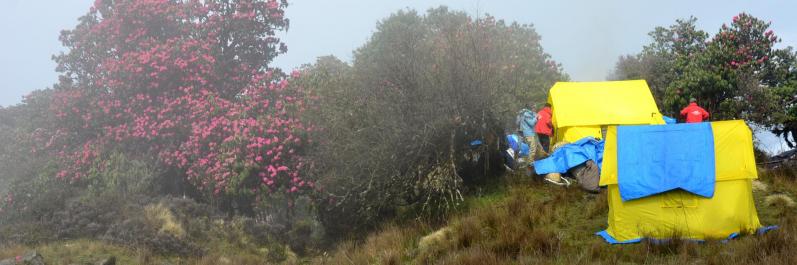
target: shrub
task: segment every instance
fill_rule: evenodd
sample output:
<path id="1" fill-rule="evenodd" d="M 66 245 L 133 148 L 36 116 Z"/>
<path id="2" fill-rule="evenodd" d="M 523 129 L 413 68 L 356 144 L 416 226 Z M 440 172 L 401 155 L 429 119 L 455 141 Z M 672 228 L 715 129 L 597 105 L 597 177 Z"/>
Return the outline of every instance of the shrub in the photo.
<path id="1" fill-rule="evenodd" d="M 381 220 L 394 216 L 399 208 L 408 209 L 424 217 L 438 218 L 461 202 L 464 190 L 462 177 L 459 173 L 466 163 L 465 153 L 471 140 L 481 139 L 489 144 L 480 162 L 490 166 L 482 167 L 481 176 L 468 175 L 469 180 L 483 179 L 501 163 L 488 164 L 496 154 L 504 128 L 514 128 L 515 112 L 524 105 L 543 101 L 545 92 L 555 81 L 568 78 L 541 48 L 538 35 L 531 26 L 497 20 L 490 16 L 474 19 L 463 12 L 453 12 L 442 6 L 422 14 L 412 11 L 399 11 L 379 23 L 376 31 L 367 43 L 355 51 L 352 66 L 331 57 L 324 57 L 303 69 L 302 77 L 295 82 L 305 87 L 310 96 L 319 98 L 307 115 L 321 130 L 312 135 L 316 139 L 313 170 L 326 194 L 317 198 L 320 204 L 319 213 L 322 222 L 335 238 L 373 228 Z"/>
<path id="2" fill-rule="evenodd" d="M 219 1 L 97 1 L 76 27 L 62 33 L 61 40 L 68 51 L 55 57 L 61 77 L 53 89 L 52 112 L 55 117 L 54 126 L 38 134 L 40 150 L 56 154 L 59 170 L 55 177 L 79 184 L 104 186 L 122 180 L 126 189 L 143 189 L 128 181 L 131 173 L 140 177 L 184 178 L 207 195 L 226 195 L 249 198 L 240 201 L 251 202 L 256 195 L 276 192 L 292 194 L 312 190 L 312 182 L 299 173 L 304 163 L 300 153 L 308 126 L 297 117 L 304 107 L 298 91 L 288 86 L 288 77 L 267 65 L 287 48 L 274 35 L 289 26 L 283 10 L 288 2 L 272 0 Z M 140 170 L 158 173 L 137 175 Z"/>

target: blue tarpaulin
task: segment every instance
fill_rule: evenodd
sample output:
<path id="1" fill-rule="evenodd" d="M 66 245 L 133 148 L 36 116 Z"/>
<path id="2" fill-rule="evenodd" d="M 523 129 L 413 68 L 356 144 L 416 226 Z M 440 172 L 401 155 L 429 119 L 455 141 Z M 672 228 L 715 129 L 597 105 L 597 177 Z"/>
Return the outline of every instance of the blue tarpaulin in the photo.
<path id="1" fill-rule="evenodd" d="M 514 134 L 507 134 L 506 138 L 509 148 L 513 149 L 517 157 L 526 157 L 529 155 L 530 151 L 529 145 L 525 143 L 518 135 Z"/>
<path id="2" fill-rule="evenodd" d="M 677 122 L 678 121 L 674 118 L 667 116 L 662 116 L 662 117 L 665 122 L 665 124 L 676 124 Z"/>
<path id="3" fill-rule="evenodd" d="M 715 177 L 715 168 L 714 145 L 712 130 L 710 123 L 691 123 L 683 124 L 636 126 L 617 126 L 617 139 L 623 139 L 617 143 L 617 155 L 618 187 L 623 201 L 641 198 L 679 188 L 697 195 L 710 198 L 714 195 Z"/>
<path id="4" fill-rule="evenodd" d="M 607 243 L 614 244 L 632 244 L 641 242 L 644 238 L 640 238 L 623 241 L 619 241 L 607 233 L 606 229 L 595 234 L 602 237 Z M 761 227 L 756 230 L 756 235 L 760 236 L 772 230 L 775 230 L 779 228 L 778 226 L 764 226 L 766 227 Z M 664 244 L 668 243 L 674 239 L 670 238 L 671 239 L 647 239 L 651 242 L 655 244 Z M 730 240 L 738 238 L 741 235 L 738 233 L 731 233 L 726 239 L 719 241 L 723 243 L 728 243 Z M 701 242 L 705 242 L 705 240 L 688 240 L 690 241 L 699 243 Z"/>
<path id="5" fill-rule="evenodd" d="M 585 137 L 573 143 L 565 145 L 556 150 L 549 157 L 534 162 L 535 171 L 538 175 L 542 175 L 550 173 L 565 173 L 571 168 L 575 167 L 589 160 L 593 160 L 599 168 L 602 162 L 604 145 L 604 141 L 598 141 L 591 137 Z"/>

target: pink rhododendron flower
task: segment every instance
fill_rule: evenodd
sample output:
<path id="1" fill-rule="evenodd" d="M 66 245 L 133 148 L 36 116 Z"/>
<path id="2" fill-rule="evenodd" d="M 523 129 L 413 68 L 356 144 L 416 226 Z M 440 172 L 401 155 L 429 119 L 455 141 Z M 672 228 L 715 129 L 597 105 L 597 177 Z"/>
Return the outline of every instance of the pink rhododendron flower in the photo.
<path id="1" fill-rule="evenodd" d="M 301 119 L 305 107 L 302 88 L 291 84 L 290 80 L 301 75 L 297 70 L 286 76 L 271 71 L 269 65 L 274 56 L 285 51 L 278 48 L 251 49 L 251 47 L 282 47 L 276 32 L 287 27 L 283 9 L 287 2 L 274 0 L 208 1 L 108 1 L 98 0 L 78 26 L 62 36 L 68 52 L 56 59 L 61 68 L 82 71 L 84 75 L 64 75 L 62 83 L 55 89 L 51 107 L 57 118 L 54 131 L 42 139 L 42 146 L 57 154 L 60 167 L 55 177 L 75 181 L 96 170 L 99 162 L 111 152 L 120 151 L 134 159 L 154 159 L 163 165 L 184 173 L 188 180 L 201 189 L 211 189 L 214 194 L 235 190 L 260 190 L 263 185 L 277 186 L 263 191 L 290 189 L 290 175 L 303 169 L 298 164 L 305 160 L 299 152 L 280 152 L 286 148 L 299 150 L 310 125 Z M 260 179 L 261 183 L 247 184 L 230 179 L 246 172 Z M 222 48 L 230 34 L 243 37 L 239 46 Z M 147 21 L 160 21 L 162 27 L 151 27 Z"/>

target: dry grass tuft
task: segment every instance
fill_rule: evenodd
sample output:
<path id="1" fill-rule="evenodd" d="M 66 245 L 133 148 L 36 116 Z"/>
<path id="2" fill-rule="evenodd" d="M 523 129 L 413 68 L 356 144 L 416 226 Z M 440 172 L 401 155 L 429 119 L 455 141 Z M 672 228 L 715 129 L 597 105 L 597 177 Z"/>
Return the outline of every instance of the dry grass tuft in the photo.
<path id="1" fill-rule="evenodd" d="M 144 210 L 145 217 L 148 222 L 155 227 L 160 227 L 159 233 L 169 234 L 178 238 L 183 238 L 185 235 L 185 231 L 181 223 L 177 219 L 171 210 L 161 203 L 155 204 L 147 205 Z"/>
<path id="2" fill-rule="evenodd" d="M 768 185 L 765 183 L 759 180 L 755 180 L 753 181 L 752 182 L 752 188 L 754 192 L 767 192 L 768 190 Z"/>
<path id="3" fill-rule="evenodd" d="M 0 260 L 6 259 L 9 258 L 15 258 L 16 256 L 23 255 L 30 250 L 22 246 L 18 245 L 4 246 L 0 245 Z"/>
<path id="4" fill-rule="evenodd" d="M 463 251 L 459 252 L 450 253 L 442 258 L 439 262 L 439 264 L 452 265 L 491 265 L 506 264 L 510 261 L 498 257 L 495 253 L 482 247 L 475 247 L 473 248 L 469 248 Z"/>
<path id="5" fill-rule="evenodd" d="M 780 174 L 761 175 L 762 183 L 757 184 L 756 204 L 762 224 L 767 225 L 778 224 L 781 228 L 762 236 L 746 235 L 726 243 L 711 241 L 702 243 L 681 239 L 676 234 L 669 240 L 649 241 L 631 245 L 609 245 L 593 234 L 606 228 L 608 201 L 605 192 L 596 195 L 586 194 L 575 188 L 566 189 L 543 184 L 537 181 L 513 181 L 504 191 L 484 197 L 485 203 L 470 203 L 471 209 L 449 218 L 448 226 L 441 230 L 451 232 L 435 246 L 435 251 L 419 251 L 426 243 L 407 243 L 431 234 L 429 230 L 419 229 L 408 231 L 396 239 L 397 227 L 392 227 L 381 233 L 375 234 L 362 244 L 347 243 L 334 252 L 333 257 L 345 252 L 349 259 L 328 259 L 326 264 L 669 264 L 674 265 L 697 264 L 797 264 L 797 255 L 793 254 L 797 248 L 797 210 L 791 209 L 794 202 L 788 194 L 797 194 L 797 184 L 794 177 Z M 385 258 L 385 253 L 402 253 L 401 258 Z M 765 197 L 763 190 L 780 194 Z M 375 239 L 382 236 L 393 239 Z"/>
<path id="6" fill-rule="evenodd" d="M 714 265 L 725 264 L 797 264 L 797 207 L 789 206 L 793 204 L 792 194 L 797 194 L 797 183 L 792 176 L 768 173 L 760 177 L 776 195 L 767 196 L 760 192 L 754 194 L 759 217 L 763 225 L 777 225 L 781 227 L 762 236 L 746 235 L 726 243 L 714 242 L 696 243 L 673 235 L 674 240 L 648 241 L 631 245 L 609 245 L 593 234 L 606 228 L 608 205 L 605 193 L 596 195 L 583 193 L 577 188 L 565 189 L 532 181 L 516 181 L 507 187 L 481 197 L 468 198 L 469 208 L 450 216 L 444 228 L 423 222 L 388 225 L 364 239 L 342 242 L 336 249 L 307 261 L 294 256 L 285 260 L 280 264 L 557 264 L 666 264 L 675 265 L 698 264 Z M 145 251 L 120 247 L 99 242 L 78 240 L 32 247 L 22 246 L 0 247 L 0 255 L 12 257 L 31 249 L 39 250 L 49 264 L 92 263 L 107 255 L 117 256 L 120 264 L 160 264 L 167 262 L 174 264 L 269 264 L 263 251 L 242 248 L 237 245 L 206 245 L 209 249 L 205 257 L 180 258 L 159 256 Z M 154 205 L 146 214 L 161 224 L 169 222 L 170 211 Z"/>
<path id="7" fill-rule="evenodd" d="M 419 255 L 428 255 L 435 252 L 442 250 L 446 248 L 453 243 L 452 233 L 450 228 L 443 228 L 419 239 L 418 247 Z"/>
<path id="8" fill-rule="evenodd" d="M 797 204 L 792 198 L 785 194 L 774 194 L 765 197 L 765 204 L 766 206 L 775 207 L 787 207 L 791 208 L 796 206 Z"/>
<path id="9" fill-rule="evenodd" d="M 319 264 L 404 264 L 407 259 L 416 252 L 415 247 L 418 234 L 422 234 L 425 229 L 416 226 L 412 226 L 404 228 L 394 225 L 390 225 L 377 233 L 373 234 L 361 242 L 355 241 L 349 241 L 341 244 L 332 255 L 318 258 L 312 263 Z"/>

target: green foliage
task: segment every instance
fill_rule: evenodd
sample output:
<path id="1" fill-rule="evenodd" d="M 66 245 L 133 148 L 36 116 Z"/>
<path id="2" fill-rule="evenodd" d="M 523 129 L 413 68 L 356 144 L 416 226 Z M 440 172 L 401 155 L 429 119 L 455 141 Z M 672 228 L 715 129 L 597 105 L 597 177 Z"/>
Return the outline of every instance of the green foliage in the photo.
<path id="1" fill-rule="evenodd" d="M 768 125 L 772 124 L 767 114 L 776 107 L 773 103 L 778 102 L 769 87 L 776 87 L 785 80 L 774 80 L 778 76 L 767 73 L 780 72 L 783 60 L 794 60 L 790 58 L 783 58 L 776 55 L 793 57 L 792 52 L 777 53 L 773 46 L 779 39 L 768 29 L 770 24 L 749 15 L 743 13 L 733 19 L 731 26 L 723 26 L 707 46 L 705 51 L 683 68 L 683 76 L 675 80 L 670 88 L 675 93 L 668 93 L 665 102 L 665 107 L 672 110 L 682 107 L 689 97 L 696 97 L 702 105 L 714 111 L 714 116 L 718 119 L 737 119 L 741 118 Z"/>
<path id="2" fill-rule="evenodd" d="M 621 57 L 617 64 L 612 79 L 647 79 L 658 102 L 666 115 L 676 117 L 691 97 L 696 98 L 699 104 L 708 110 L 716 120 L 743 119 L 766 126 L 789 141 L 787 134 L 797 132 L 795 104 L 797 80 L 797 56 L 791 47 L 780 49 L 774 47 L 780 40 L 771 29 L 769 23 L 742 12 L 733 18 L 730 25 L 723 25 L 718 32 L 709 39 L 709 35 L 696 27 L 696 19 L 680 20 L 668 28 L 658 27 L 651 33 L 652 43 L 644 47 L 640 54 Z"/>
<path id="3" fill-rule="evenodd" d="M 615 80 L 636 79 L 646 79 L 659 106 L 665 105 L 663 100 L 672 82 L 685 73 L 682 69 L 689 66 L 692 61 L 706 49 L 707 33 L 696 28 L 697 18 L 691 17 L 685 20 L 679 18 L 674 25 L 667 27 L 657 27 L 648 34 L 653 41 L 638 54 L 623 56 L 617 62 L 615 71 L 610 78 Z M 664 109 L 665 113 L 669 115 L 675 114 L 668 109 Z"/>
<path id="4" fill-rule="evenodd" d="M 106 158 L 98 159 L 94 166 L 90 167 L 85 179 L 80 180 L 87 188 L 90 196 L 94 196 L 105 193 L 115 193 L 123 195 L 132 194 L 155 194 L 155 191 L 161 191 L 156 185 L 157 169 L 152 165 L 154 164 L 128 158 L 123 152 L 111 152 Z"/>
<path id="5" fill-rule="evenodd" d="M 506 127 L 514 129 L 514 113 L 525 105 L 544 102 L 547 89 L 556 81 L 568 79 L 559 66 L 543 50 L 539 43 L 540 37 L 531 26 L 497 20 L 490 16 L 474 19 L 465 14 L 440 7 L 421 14 L 412 10 L 400 11 L 380 22 L 368 42 L 354 52 L 354 59 L 351 66 L 332 57 L 321 57 L 316 64 L 305 66 L 302 76 L 297 82 L 319 100 L 308 118 L 323 129 L 316 134 L 315 171 L 327 195 L 319 198 L 320 217 L 329 231 L 341 232 L 340 236 L 373 228 L 381 220 L 395 215 L 398 207 L 433 219 L 461 203 L 466 181 L 459 172 L 464 162 L 463 154 L 469 141 L 483 138 L 489 145 L 488 150 L 498 150 L 498 138 Z M 485 178 L 490 168 L 486 165 L 480 174 Z M 484 155 L 483 164 L 495 156 Z"/>
<path id="6" fill-rule="evenodd" d="M 0 199 L 0 223 L 7 223 L 28 218 L 35 218 L 42 214 L 50 213 L 62 205 L 63 199 L 73 195 L 75 191 L 70 187 L 63 187 L 64 183 L 53 178 L 56 172 L 55 166 L 52 162 L 52 154 L 33 151 L 37 142 L 41 128 L 49 126 L 53 118 L 49 108 L 52 94 L 50 90 L 33 91 L 20 105 L 0 109 Z"/>

